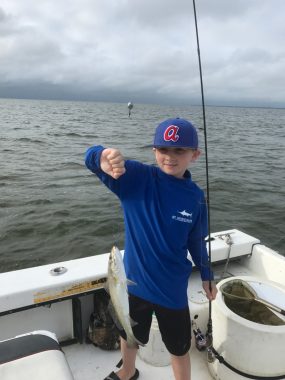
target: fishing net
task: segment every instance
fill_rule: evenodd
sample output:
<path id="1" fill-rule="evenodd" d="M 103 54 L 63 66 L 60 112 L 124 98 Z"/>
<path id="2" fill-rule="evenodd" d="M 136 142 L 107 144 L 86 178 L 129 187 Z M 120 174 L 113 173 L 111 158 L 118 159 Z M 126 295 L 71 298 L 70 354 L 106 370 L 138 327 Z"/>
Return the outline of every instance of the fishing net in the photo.
<path id="1" fill-rule="evenodd" d="M 244 281 L 236 279 L 235 280 L 229 281 L 223 284 L 220 289 L 223 295 L 226 306 L 235 313 L 240 316 L 246 319 L 260 324 L 277 326 L 281 325 L 285 325 L 285 321 L 284 318 L 278 316 L 278 313 L 273 311 L 269 306 L 262 303 L 261 300 L 257 299 L 255 293 L 253 289 L 251 291 L 250 285 Z"/>

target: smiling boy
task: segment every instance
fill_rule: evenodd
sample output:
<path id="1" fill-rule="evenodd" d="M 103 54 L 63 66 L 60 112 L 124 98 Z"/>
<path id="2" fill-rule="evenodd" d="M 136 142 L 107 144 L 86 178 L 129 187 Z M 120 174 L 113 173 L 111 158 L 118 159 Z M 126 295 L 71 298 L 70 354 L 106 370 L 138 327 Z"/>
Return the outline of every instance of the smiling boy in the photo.
<path id="1" fill-rule="evenodd" d="M 192 262 L 187 258 L 188 251 L 200 272 L 204 290 L 210 300 L 214 299 L 217 291 L 214 283 L 210 286 L 211 277 L 205 240 L 207 233 L 207 210 L 203 191 L 192 181 L 188 166 L 195 162 L 199 155 L 197 131 L 191 123 L 184 119 L 177 118 L 166 120 L 158 125 L 155 132 L 153 150 L 158 167 L 130 160 L 125 161 L 120 151 L 116 149 L 97 146 L 90 148 L 86 154 L 86 166 L 113 192 L 119 197 L 124 211 L 125 233 L 125 250 L 124 261 L 127 278 L 137 285 L 129 287 L 130 317 L 138 323 L 133 327 L 134 334 L 140 342 L 147 343 L 149 336 L 153 311 L 156 316 L 163 341 L 171 355 L 172 368 L 176 380 L 191 380 L 189 352 L 191 339 L 191 323 L 187 295 L 188 280 L 192 270 Z M 117 373 L 112 372 L 105 380 L 136 380 L 139 376 L 139 372 L 135 367 L 137 348 L 127 346 L 124 333 L 122 331 L 121 346 L 123 366 Z"/>

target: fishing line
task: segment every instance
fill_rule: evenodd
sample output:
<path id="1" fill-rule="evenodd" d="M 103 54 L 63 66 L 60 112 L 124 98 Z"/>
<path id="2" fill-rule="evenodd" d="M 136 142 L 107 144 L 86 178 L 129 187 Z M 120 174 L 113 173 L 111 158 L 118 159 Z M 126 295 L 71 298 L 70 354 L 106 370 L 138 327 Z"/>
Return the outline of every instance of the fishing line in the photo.
<path id="1" fill-rule="evenodd" d="M 113 224 L 112 222 L 112 232 L 111 230 L 113 242 L 114 245 L 119 247 L 121 242 L 124 231 L 124 221 L 123 219 L 121 206 L 117 205 L 114 205 L 114 210 L 116 211 L 118 212 L 114 213 L 117 215 L 117 220 L 114 220 Z M 116 210 L 116 206 L 118 209 Z"/>
<path id="2" fill-rule="evenodd" d="M 203 124 L 204 135 L 205 153 L 205 159 L 206 165 L 205 163 L 206 175 L 206 198 L 207 208 L 208 230 L 208 237 L 209 235 L 208 244 L 209 268 L 212 274 L 212 266 L 211 243 L 211 238 L 210 233 L 211 229 L 210 220 L 210 202 L 209 179 L 209 172 L 208 155 L 207 132 L 206 120 L 205 107 L 204 95 L 203 82 L 202 69 L 200 51 L 198 27 L 195 0 L 193 0 L 193 7 L 195 23 L 196 36 L 197 50 L 199 66 L 199 70 L 201 93 L 202 102 Z M 210 344 L 211 346 L 212 334 L 212 318 L 211 320 L 212 312 L 212 308 L 211 301 L 209 301 L 209 312 L 208 329 L 207 333 L 210 339 Z M 211 281 L 209 281 L 209 285 L 210 291 L 212 290 Z"/>

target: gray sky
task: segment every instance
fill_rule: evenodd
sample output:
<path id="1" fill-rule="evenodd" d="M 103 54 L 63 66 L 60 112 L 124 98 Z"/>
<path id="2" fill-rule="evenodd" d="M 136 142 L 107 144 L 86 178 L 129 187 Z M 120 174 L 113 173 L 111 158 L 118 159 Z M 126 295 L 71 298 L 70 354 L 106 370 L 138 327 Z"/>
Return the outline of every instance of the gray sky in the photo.
<path id="1" fill-rule="evenodd" d="M 2 0 L 0 4 L 0 97 L 18 97 L 76 99 L 143 103 L 182 104 L 200 104 L 200 85 L 192 0 Z M 285 0 L 196 0 L 205 96 L 206 104 L 229 105 L 252 105 L 285 107 Z"/>

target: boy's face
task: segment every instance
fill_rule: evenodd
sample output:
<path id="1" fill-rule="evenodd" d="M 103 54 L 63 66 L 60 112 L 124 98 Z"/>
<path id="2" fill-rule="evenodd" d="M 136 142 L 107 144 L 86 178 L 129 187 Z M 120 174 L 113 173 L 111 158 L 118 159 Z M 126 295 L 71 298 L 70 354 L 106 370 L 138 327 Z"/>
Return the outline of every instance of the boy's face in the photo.
<path id="1" fill-rule="evenodd" d="M 183 176 L 190 163 L 194 162 L 200 155 L 200 151 L 188 148 L 164 147 L 166 148 L 153 148 L 156 160 L 159 167 L 163 172 L 167 174 L 172 175 L 177 178 L 183 178 Z"/>

